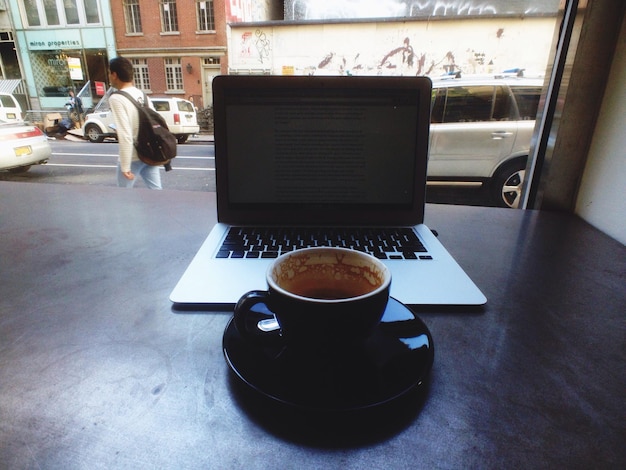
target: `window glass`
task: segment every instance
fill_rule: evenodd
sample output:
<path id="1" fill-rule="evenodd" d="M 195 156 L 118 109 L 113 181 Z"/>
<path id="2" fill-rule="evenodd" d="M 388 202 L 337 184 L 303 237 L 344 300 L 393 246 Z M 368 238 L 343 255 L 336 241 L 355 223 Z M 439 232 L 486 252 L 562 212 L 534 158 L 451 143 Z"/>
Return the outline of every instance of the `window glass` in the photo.
<path id="1" fill-rule="evenodd" d="M 493 100 L 494 96 L 494 86 L 460 86 L 448 88 L 447 99 L 445 109 L 443 122 L 477 122 L 490 120 Z"/>
<path id="2" fill-rule="evenodd" d="M 535 120 L 541 95 L 542 89 L 541 87 L 521 87 L 512 87 L 512 91 L 515 96 L 520 117 L 523 120 Z"/>
<path id="3" fill-rule="evenodd" d="M 88 24 L 98 24 L 101 22 L 99 13 L 98 8 L 98 0 L 84 0 L 85 12 L 86 16 L 86 20 Z"/>
<path id="4" fill-rule="evenodd" d="M 183 90 L 182 68 L 180 59 L 165 59 L 166 85 L 167 90 L 172 91 L 178 91 Z"/>
<path id="5" fill-rule="evenodd" d="M 142 33 L 142 28 L 140 11 L 139 0 L 124 0 L 124 11 L 126 27 L 126 32 L 131 34 L 136 33 Z"/>
<path id="6" fill-rule="evenodd" d="M 177 106 L 179 111 L 184 112 L 193 112 L 194 110 L 193 106 L 190 102 L 186 101 L 177 101 Z"/>
<path id="7" fill-rule="evenodd" d="M 130 59 L 133 65 L 134 81 L 136 87 L 142 90 L 150 90 L 150 84 L 149 71 L 147 61 L 147 59 Z"/>
<path id="8" fill-rule="evenodd" d="M 63 2 L 67 24 L 79 24 L 80 21 L 77 7 L 76 0 L 63 0 Z"/>
<path id="9" fill-rule="evenodd" d="M 178 29 L 176 3 L 174 0 L 162 0 L 160 5 L 161 9 L 162 31 L 165 32 L 174 32 L 178 31 Z"/>
<path id="10" fill-rule="evenodd" d="M 3 107 L 15 107 L 15 104 L 11 98 L 12 97 L 10 97 L 6 95 L 0 95 L 0 102 Z"/>
<path id="11" fill-rule="evenodd" d="M 503 121 L 515 119 L 515 109 L 512 101 L 512 97 L 502 86 L 497 86 L 496 91 L 495 102 L 492 115 L 492 120 L 497 121 Z"/>
<path id="12" fill-rule="evenodd" d="M 196 0 L 197 19 L 198 23 L 197 29 L 200 31 L 211 31 L 215 30 L 214 14 L 213 7 L 213 1 L 200 0 Z"/>
<path id="13" fill-rule="evenodd" d="M 44 0 L 44 8 L 46 16 L 47 24 L 50 25 L 58 25 L 60 24 L 57 7 L 56 0 Z"/>
<path id="14" fill-rule="evenodd" d="M 41 23 L 37 7 L 36 0 L 24 0 L 24 10 L 26 11 L 27 21 L 29 26 L 40 26 Z"/>

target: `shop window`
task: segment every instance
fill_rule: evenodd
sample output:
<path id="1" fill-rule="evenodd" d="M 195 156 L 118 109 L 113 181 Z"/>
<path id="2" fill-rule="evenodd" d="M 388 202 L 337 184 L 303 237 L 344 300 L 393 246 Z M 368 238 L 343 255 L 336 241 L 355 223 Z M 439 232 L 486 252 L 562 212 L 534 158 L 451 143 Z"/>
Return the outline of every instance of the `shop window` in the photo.
<path id="1" fill-rule="evenodd" d="M 177 32 L 178 30 L 176 3 L 174 0 L 161 0 L 160 4 L 162 27 L 162 32 L 168 33 L 173 32 Z"/>
<path id="2" fill-rule="evenodd" d="M 198 25 L 197 26 L 198 31 L 215 31 L 215 26 L 214 14 L 213 1 L 211 0 L 206 1 L 204 0 L 196 0 L 197 20 Z"/>
<path id="3" fill-rule="evenodd" d="M 135 34 L 142 33 L 142 25 L 141 20 L 139 0 L 124 0 L 124 11 L 126 27 L 126 33 L 131 34 Z"/>

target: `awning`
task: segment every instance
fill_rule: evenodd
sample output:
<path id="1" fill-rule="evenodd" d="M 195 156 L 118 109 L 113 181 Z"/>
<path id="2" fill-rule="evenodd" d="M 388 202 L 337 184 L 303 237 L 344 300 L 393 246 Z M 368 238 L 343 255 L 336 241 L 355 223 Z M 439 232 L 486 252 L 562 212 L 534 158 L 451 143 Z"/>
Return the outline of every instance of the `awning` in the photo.
<path id="1" fill-rule="evenodd" d="M 0 92 L 7 93 L 14 93 L 15 89 L 19 87 L 20 86 L 22 81 L 19 79 L 0 79 Z"/>

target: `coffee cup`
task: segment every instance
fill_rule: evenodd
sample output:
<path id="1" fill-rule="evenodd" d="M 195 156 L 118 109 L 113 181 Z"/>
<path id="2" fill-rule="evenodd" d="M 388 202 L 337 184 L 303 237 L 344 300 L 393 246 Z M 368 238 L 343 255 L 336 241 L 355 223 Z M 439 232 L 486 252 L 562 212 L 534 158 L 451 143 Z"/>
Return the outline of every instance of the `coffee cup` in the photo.
<path id="1" fill-rule="evenodd" d="M 391 279 L 391 272 L 380 260 L 368 254 L 349 249 L 330 247 L 316 247 L 292 251 L 275 259 L 269 267 L 266 274 L 267 290 L 250 291 L 241 297 L 234 310 L 234 322 L 238 331 L 245 339 L 256 342 L 282 341 L 291 346 L 303 346 L 336 344 L 360 340 L 368 336 L 381 320 L 388 302 Z M 260 315 L 264 310 L 268 316 Z M 274 323 L 276 328 L 267 327 Z"/>

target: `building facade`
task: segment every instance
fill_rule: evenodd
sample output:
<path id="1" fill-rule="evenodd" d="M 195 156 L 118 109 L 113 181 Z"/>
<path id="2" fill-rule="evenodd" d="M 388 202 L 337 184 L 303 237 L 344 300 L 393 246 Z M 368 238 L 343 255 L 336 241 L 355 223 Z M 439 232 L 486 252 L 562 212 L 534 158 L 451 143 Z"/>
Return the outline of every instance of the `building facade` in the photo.
<path id="1" fill-rule="evenodd" d="M 6 0 L 9 6 L 11 20 L 14 31 L 20 69 L 27 88 L 28 100 L 28 109 L 62 109 L 67 101 L 69 89 L 81 94 L 86 107 L 92 106 L 92 100 L 103 94 L 103 89 L 108 82 L 107 62 L 110 57 L 115 55 L 115 41 L 110 12 L 109 0 Z"/>
<path id="2" fill-rule="evenodd" d="M 135 84 L 152 96 L 176 96 L 191 100 L 200 109 L 209 106 L 212 102 L 211 84 L 214 76 L 227 72 L 228 65 L 225 10 L 225 0 L 122 0 L 112 2 L 111 9 L 116 34 L 117 54 L 131 60 L 135 67 Z"/>

